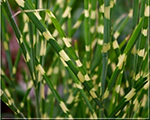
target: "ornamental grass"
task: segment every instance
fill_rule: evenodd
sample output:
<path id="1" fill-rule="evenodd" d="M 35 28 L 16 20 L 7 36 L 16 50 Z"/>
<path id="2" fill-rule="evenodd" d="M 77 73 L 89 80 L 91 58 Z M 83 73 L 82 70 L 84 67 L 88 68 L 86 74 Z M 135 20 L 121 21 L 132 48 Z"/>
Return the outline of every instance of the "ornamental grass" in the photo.
<path id="1" fill-rule="evenodd" d="M 2 111 L 1 118 L 24 118 L 22 119 L 37 118 L 41 119 L 48 118 L 56 119 L 59 118 L 71 119 L 80 118 L 89 118 L 93 119 L 102 118 L 108 119 L 109 118 L 121 119 L 136 118 L 148 118 L 150 114 L 149 107 L 149 47 L 149 20 L 150 0 L 135 0 L 127 1 L 111 0 L 2 0 L 0 5 L 1 7 L 1 44 L 2 50 L 1 63 L 1 82 L 0 93 L 2 105 Z M 11 112 L 4 112 L 3 105 L 6 105 Z M 12 37 L 16 46 L 12 48 Z M 12 49 L 16 49 L 14 53 Z"/>

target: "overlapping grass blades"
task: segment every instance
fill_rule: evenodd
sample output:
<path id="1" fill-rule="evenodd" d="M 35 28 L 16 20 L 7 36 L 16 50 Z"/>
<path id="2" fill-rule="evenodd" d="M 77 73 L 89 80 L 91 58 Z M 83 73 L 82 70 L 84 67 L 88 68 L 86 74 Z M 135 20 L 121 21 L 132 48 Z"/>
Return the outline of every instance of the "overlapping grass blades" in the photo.
<path id="1" fill-rule="evenodd" d="M 6 55 L 6 59 L 8 63 L 9 76 L 5 73 L 7 68 L 2 65 L 1 70 L 2 85 L 0 93 L 2 101 L 20 118 L 29 118 L 33 117 L 42 118 L 80 118 L 84 117 L 89 118 L 144 118 L 148 117 L 148 112 L 141 112 L 144 111 L 148 111 L 148 100 L 149 78 L 148 61 L 149 57 L 148 34 L 149 29 L 148 26 L 149 13 L 148 11 L 150 4 L 149 0 L 145 0 L 141 1 L 137 0 L 133 0 L 133 6 L 126 15 L 124 15 L 117 19 L 113 17 L 116 11 L 116 7 L 119 1 L 113 0 L 87 0 L 81 1 L 82 5 L 82 11 L 74 21 L 74 16 L 75 8 L 78 9 L 76 0 L 64 1 L 66 0 L 57 0 L 55 3 L 49 0 L 45 1 L 39 0 L 35 1 L 29 0 L 13 0 L 21 10 L 20 16 L 24 17 L 22 22 L 20 19 L 19 23 L 22 23 L 23 28 L 20 28 L 16 23 L 14 17 L 18 18 L 18 14 L 12 15 L 9 3 L 11 1 L 2 0 L 1 4 L 2 10 L 2 41 Z M 22 54 L 28 68 L 29 72 L 22 73 L 27 86 L 26 90 L 23 94 L 21 100 L 17 98 L 18 96 L 17 88 L 18 84 L 15 80 L 19 61 Z M 15 62 L 13 63 L 11 59 L 11 52 L 9 46 L 9 40 L 7 28 L 5 20 L 8 20 L 16 37 L 20 48 L 19 49 Z M 36 115 L 30 110 L 33 99 L 31 98 L 29 93 L 34 86 L 35 92 L 35 110 Z M 128 28 L 127 35 L 123 39 L 122 36 L 124 35 L 125 29 L 132 20 L 131 28 Z M 83 39 L 75 40 L 74 41 L 75 33 L 80 35 Z M 46 85 L 48 85 L 48 92 L 45 93 Z M 63 86 L 63 90 L 59 93 L 60 86 Z M 139 6 L 140 15 L 138 15 L 137 8 Z M 79 30 L 82 34 L 78 33 Z"/>

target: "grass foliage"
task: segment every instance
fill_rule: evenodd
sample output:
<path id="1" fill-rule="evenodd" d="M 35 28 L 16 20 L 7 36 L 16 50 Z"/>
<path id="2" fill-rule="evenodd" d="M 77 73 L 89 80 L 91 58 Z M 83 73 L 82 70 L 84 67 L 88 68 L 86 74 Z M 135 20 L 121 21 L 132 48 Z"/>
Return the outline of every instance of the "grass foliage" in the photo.
<path id="1" fill-rule="evenodd" d="M 148 67 L 149 63 L 149 44 L 148 40 L 149 36 L 149 15 L 150 1 L 148 0 L 132 0 L 133 4 L 129 6 L 125 13 L 118 15 L 115 13 L 119 14 L 119 0 L 55 0 L 14 0 L 10 1 L 6 0 L 1 0 L 1 6 L 2 10 L 1 17 L 1 34 L 2 38 L 1 42 L 3 46 L 6 55 L 6 59 L 8 66 L 1 64 L 1 87 L 0 92 L 1 100 L 14 112 L 13 117 L 26 119 L 27 118 L 148 118 L 149 112 L 148 90 L 149 88 L 149 71 Z M 19 45 L 19 49 L 14 62 L 12 60 L 12 56 L 10 48 L 10 34 L 8 31 L 8 24 L 11 25 L 17 41 Z M 20 59 L 23 56 L 27 69 L 21 69 L 22 82 L 26 85 L 27 89 L 23 90 L 17 80 L 17 73 Z M 16 14 L 12 14 L 12 10 L 14 6 L 18 8 Z M 30 93 L 34 87 L 34 99 Z M 5 73 L 8 68 L 9 74 Z M 126 0 L 124 3 L 128 3 Z M 16 18 L 18 22 L 16 24 Z"/>

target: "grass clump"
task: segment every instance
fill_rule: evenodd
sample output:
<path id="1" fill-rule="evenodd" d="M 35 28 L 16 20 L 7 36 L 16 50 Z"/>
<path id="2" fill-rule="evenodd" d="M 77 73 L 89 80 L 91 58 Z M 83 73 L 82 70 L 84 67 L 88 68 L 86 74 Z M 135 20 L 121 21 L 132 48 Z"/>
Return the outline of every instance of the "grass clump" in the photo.
<path id="1" fill-rule="evenodd" d="M 13 0 L 17 4 L 13 5 L 18 8 L 16 14 L 12 14 L 12 1 L 1 0 L 2 14 L 1 24 L 2 28 L 2 43 L 4 48 L 4 52 L 6 55 L 6 59 L 8 66 L 2 64 L 1 69 L 1 87 L 0 91 L 1 99 L 14 113 L 14 118 L 70 118 L 149 118 L 149 102 L 148 98 L 149 80 L 149 71 L 148 67 L 149 63 L 149 46 L 148 37 L 149 30 L 148 26 L 149 14 L 149 0 L 133 0 L 132 6 L 128 6 L 130 10 L 128 12 L 116 17 L 119 1 L 113 0 L 86 0 L 78 2 L 75 0 L 59 0 L 55 1 L 47 0 Z M 12 28 L 19 46 L 15 60 L 13 62 L 10 46 L 11 46 L 7 22 Z M 22 57 L 25 63 L 25 69 L 19 70 L 19 62 Z M 18 83 L 17 76 L 17 71 L 21 71 L 20 74 L 22 78 Z M 27 87 L 24 91 L 19 82 L 21 82 Z M 76 11 L 84 11 L 78 14 L 76 17 Z M 35 93 L 31 95 L 33 88 Z M 15 18 L 19 20 L 17 24 Z M 9 72 L 6 73 L 7 68 Z M 2 117 L 5 116 L 3 112 Z"/>

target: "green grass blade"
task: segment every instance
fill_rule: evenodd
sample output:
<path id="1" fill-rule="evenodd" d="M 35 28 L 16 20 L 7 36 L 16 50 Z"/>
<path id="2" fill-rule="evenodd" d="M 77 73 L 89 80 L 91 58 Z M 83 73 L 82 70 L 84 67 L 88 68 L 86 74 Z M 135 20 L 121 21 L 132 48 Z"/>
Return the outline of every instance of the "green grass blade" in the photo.
<path id="1" fill-rule="evenodd" d="M 17 116 L 23 119 L 26 119 L 24 116 L 16 106 L 13 102 L 12 99 L 9 99 L 3 90 L 0 89 L 0 97 L 3 102 L 14 112 Z"/>

